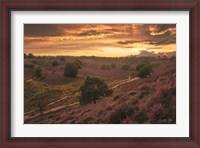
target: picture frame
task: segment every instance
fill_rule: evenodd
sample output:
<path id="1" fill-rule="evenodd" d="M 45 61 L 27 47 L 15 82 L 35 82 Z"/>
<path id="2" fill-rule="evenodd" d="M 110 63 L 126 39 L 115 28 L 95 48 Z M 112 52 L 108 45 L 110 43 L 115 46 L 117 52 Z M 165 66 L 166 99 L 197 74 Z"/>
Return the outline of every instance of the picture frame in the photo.
<path id="1" fill-rule="evenodd" d="M 200 96 L 199 89 L 200 83 L 199 74 L 200 70 L 199 65 L 199 44 L 200 40 L 199 36 L 200 34 L 199 30 L 200 22 L 199 16 L 200 11 L 199 7 L 200 5 L 199 0 L 174 0 L 166 1 L 158 0 L 149 2 L 148 0 L 137 1 L 124 1 L 120 0 L 112 1 L 70 1 L 54 1 L 56 0 L 48 1 L 21 1 L 12 0 L 8 1 L 1 1 L 1 59 L 2 60 L 0 70 L 1 68 L 0 78 L 1 76 L 1 119 L 1 147 L 83 147 L 144 147 L 178 147 L 183 148 L 188 147 L 196 148 L 200 147 L 200 117 Z M 41 137 L 11 137 L 11 121 L 13 122 L 11 118 L 11 95 L 12 91 L 11 80 L 11 72 L 12 74 L 11 65 L 11 12 L 14 11 L 105 11 L 110 11 L 174 11 L 189 11 L 189 24 L 190 22 L 189 33 L 189 73 L 189 137 L 75 137 Z"/>

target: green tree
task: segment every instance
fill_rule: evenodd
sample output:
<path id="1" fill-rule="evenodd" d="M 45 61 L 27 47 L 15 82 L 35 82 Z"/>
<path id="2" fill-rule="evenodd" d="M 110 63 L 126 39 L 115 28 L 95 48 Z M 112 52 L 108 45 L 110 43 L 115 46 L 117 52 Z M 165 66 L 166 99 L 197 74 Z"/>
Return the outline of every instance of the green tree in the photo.
<path id="1" fill-rule="evenodd" d="M 28 58 L 32 59 L 34 56 L 32 53 L 30 53 L 27 55 L 27 59 Z"/>
<path id="2" fill-rule="evenodd" d="M 81 61 L 77 59 L 77 60 L 74 61 L 74 65 L 75 63 L 78 68 L 79 69 L 81 69 L 83 65 Z"/>
<path id="3" fill-rule="evenodd" d="M 35 67 L 34 64 L 24 64 L 24 68 L 29 68 L 33 69 Z"/>
<path id="4" fill-rule="evenodd" d="M 37 77 L 41 77 L 43 74 L 42 68 L 39 66 L 35 68 L 35 76 Z"/>
<path id="5" fill-rule="evenodd" d="M 78 73 L 78 68 L 76 64 L 74 63 L 66 63 L 64 69 L 64 75 L 70 77 L 76 77 Z"/>
<path id="6" fill-rule="evenodd" d="M 122 65 L 121 69 L 125 71 L 131 70 L 130 69 L 130 65 L 125 64 L 123 65 Z"/>
<path id="7" fill-rule="evenodd" d="M 146 78 L 147 76 L 151 74 L 152 70 L 152 66 L 150 64 L 146 63 L 143 63 L 138 65 L 137 64 L 136 69 L 138 73 L 137 75 L 142 78 Z"/>
<path id="8" fill-rule="evenodd" d="M 111 69 L 110 65 L 106 65 L 104 63 L 101 67 L 102 70 L 110 70 Z"/>
<path id="9" fill-rule="evenodd" d="M 59 65 L 58 60 L 57 62 L 56 60 L 52 62 L 52 66 L 56 66 Z"/>
<path id="10" fill-rule="evenodd" d="M 65 57 L 64 56 L 60 56 L 60 61 L 65 61 Z"/>
<path id="11" fill-rule="evenodd" d="M 82 84 L 80 88 L 81 93 L 80 100 L 80 104 L 85 104 L 93 102 L 95 104 L 98 99 L 108 96 L 112 95 L 112 90 L 108 88 L 108 87 L 104 80 L 94 76 L 87 76 L 85 80 Z"/>
<path id="12" fill-rule="evenodd" d="M 117 67 L 116 66 L 115 63 L 111 63 L 111 66 L 113 69 Z"/>

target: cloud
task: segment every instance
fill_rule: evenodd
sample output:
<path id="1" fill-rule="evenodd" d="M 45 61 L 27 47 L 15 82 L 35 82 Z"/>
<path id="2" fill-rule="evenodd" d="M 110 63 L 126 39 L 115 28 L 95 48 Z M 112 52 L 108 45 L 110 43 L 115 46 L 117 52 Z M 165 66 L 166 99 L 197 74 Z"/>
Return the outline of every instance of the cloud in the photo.
<path id="1" fill-rule="evenodd" d="M 142 57 L 150 57 L 165 56 L 176 56 L 176 52 L 175 51 L 169 52 L 161 52 L 155 53 L 154 51 L 142 50 L 141 50 L 137 56 Z"/>
<path id="2" fill-rule="evenodd" d="M 168 51 L 175 50 L 176 38 L 176 25 L 162 24 L 24 24 L 24 35 L 25 53 L 27 50 L 39 54 L 40 52 L 45 53 L 45 52 L 54 54 L 53 53 L 57 54 L 58 50 L 61 54 L 63 50 L 64 52 L 69 54 L 71 52 L 76 51 L 77 54 L 81 54 L 83 51 L 94 50 L 90 52 L 95 53 L 95 51 L 103 50 L 106 52 L 110 49 L 114 50 L 121 49 L 120 51 L 128 52 L 132 51 L 136 52 L 140 50 L 157 50 L 161 51 L 166 49 Z"/>
<path id="3" fill-rule="evenodd" d="M 140 42 L 141 41 L 130 40 L 127 40 L 123 41 L 118 41 L 117 44 L 124 45 L 136 43 Z"/>
<path id="4" fill-rule="evenodd" d="M 27 36 L 35 37 L 38 36 L 60 36 L 64 35 L 63 30 L 63 28 L 62 27 L 58 25 L 48 24 L 25 24 L 24 27 L 24 35 Z"/>
<path id="5" fill-rule="evenodd" d="M 158 36 L 163 35 L 167 33 L 169 33 L 171 35 L 176 34 L 176 25 L 174 24 L 167 25 L 169 24 L 165 25 L 150 25 L 149 29 L 150 31 L 150 35 L 154 36 Z"/>

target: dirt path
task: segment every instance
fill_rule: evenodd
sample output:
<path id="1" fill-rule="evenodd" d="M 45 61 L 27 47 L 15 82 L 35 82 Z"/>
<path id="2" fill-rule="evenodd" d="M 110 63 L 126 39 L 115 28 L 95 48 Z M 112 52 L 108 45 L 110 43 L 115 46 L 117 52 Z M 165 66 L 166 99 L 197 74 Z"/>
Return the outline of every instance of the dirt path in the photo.
<path id="1" fill-rule="evenodd" d="M 58 107 L 55 107 L 51 109 L 47 110 L 43 112 L 43 115 L 49 114 L 49 113 L 57 111 L 63 109 L 67 107 L 71 107 L 77 105 L 79 105 L 79 102 L 74 102 L 76 103 L 73 103 L 69 105 L 62 105 Z M 27 120 L 36 118 L 40 116 L 42 114 L 38 113 L 32 116 L 28 115 L 26 115 L 24 116 L 24 120 Z"/>
<path id="2" fill-rule="evenodd" d="M 49 106 L 54 105 L 54 104 L 62 101 L 68 98 L 69 98 L 69 96 L 65 96 L 55 101 L 48 104 L 47 106 Z"/>
<path id="3" fill-rule="evenodd" d="M 127 79 L 127 80 L 117 84 L 118 85 L 113 86 L 112 89 L 114 89 L 120 86 L 134 81 L 139 79 L 139 77 L 136 77 L 132 79 Z"/>
<path id="4" fill-rule="evenodd" d="M 34 79 L 29 79 L 24 82 L 29 82 L 33 80 Z"/>

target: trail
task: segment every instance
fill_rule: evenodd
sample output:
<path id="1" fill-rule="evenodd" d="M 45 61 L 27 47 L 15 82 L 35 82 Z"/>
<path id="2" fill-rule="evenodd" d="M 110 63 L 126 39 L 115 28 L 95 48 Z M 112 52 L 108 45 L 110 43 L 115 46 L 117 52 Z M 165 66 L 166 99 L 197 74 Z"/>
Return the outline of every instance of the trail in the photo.
<path id="1" fill-rule="evenodd" d="M 139 79 L 139 77 L 136 77 L 132 79 L 129 79 L 120 83 L 119 83 L 116 85 L 111 88 L 114 89 L 120 86 L 134 81 Z"/>
<path id="2" fill-rule="evenodd" d="M 24 82 L 29 82 L 33 80 L 34 79 L 29 79 Z"/>
<path id="3" fill-rule="evenodd" d="M 70 107 L 77 105 L 79 105 L 79 102 L 77 102 L 67 105 L 60 105 L 62 106 L 52 108 L 43 112 L 43 115 L 49 114 L 49 113 L 57 111 L 65 108 Z M 26 115 L 24 116 L 24 120 L 27 120 L 36 118 L 40 116 L 42 114 L 38 113 L 32 116 L 28 115 Z"/>
<path id="4" fill-rule="evenodd" d="M 50 109 L 43 112 L 43 115 L 45 115 L 49 113 L 57 111 L 63 109 L 67 107 L 71 107 L 77 105 L 79 105 L 79 102 L 74 102 L 74 103 L 67 105 L 63 105 L 56 107 Z M 39 111 L 39 109 L 35 110 L 34 110 L 24 113 L 24 119 L 27 120 L 36 118 L 40 116 L 40 113 L 38 113 L 34 115 L 32 114 Z M 134 81 L 139 79 L 139 77 L 136 77 L 132 79 L 126 79 L 119 82 L 117 84 L 112 87 L 111 88 L 111 89 L 115 89 L 120 86 Z M 47 105 L 47 106 L 51 106 L 68 98 L 70 98 L 70 95 L 66 95 L 68 96 L 65 96 L 55 101 L 48 104 Z M 117 82 L 112 83 L 108 84 L 108 85 L 112 85 L 113 84 Z M 75 92 L 74 94 L 73 92 L 73 95 L 78 93 L 79 92 Z"/>

